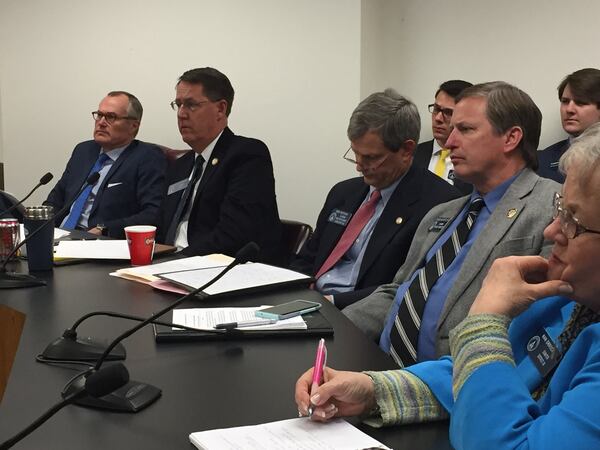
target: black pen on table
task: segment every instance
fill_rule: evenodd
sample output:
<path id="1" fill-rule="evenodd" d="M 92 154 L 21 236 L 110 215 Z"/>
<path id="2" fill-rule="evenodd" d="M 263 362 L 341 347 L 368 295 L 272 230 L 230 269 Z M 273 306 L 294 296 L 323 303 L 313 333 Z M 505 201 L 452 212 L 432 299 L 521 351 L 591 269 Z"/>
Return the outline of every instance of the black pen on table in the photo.
<path id="1" fill-rule="evenodd" d="M 276 323 L 278 319 L 255 319 L 257 320 L 237 321 L 239 322 L 221 323 L 217 324 L 213 327 L 216 329 L 227 329 L 225 330 L 231 329 L 249 327 L 267 325 Z"/>

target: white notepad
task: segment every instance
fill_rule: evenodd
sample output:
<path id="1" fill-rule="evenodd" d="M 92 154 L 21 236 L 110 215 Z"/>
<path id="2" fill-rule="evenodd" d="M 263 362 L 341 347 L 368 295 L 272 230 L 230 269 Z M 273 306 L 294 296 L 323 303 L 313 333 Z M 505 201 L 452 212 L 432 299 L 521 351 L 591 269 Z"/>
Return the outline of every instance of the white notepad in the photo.
<path id="1" fill-rule="evenodd" d="M 285 420 L 256 425 L 204 431 L 190 434 L 189 438 L 191 443 L 201 450 L 281 450 L 285 449 L 296 450 L 353 450 L 370 448 L 391 449 L 361 431 L 342 419 L 324 423 L 313 421 L 305 417 Z"/>

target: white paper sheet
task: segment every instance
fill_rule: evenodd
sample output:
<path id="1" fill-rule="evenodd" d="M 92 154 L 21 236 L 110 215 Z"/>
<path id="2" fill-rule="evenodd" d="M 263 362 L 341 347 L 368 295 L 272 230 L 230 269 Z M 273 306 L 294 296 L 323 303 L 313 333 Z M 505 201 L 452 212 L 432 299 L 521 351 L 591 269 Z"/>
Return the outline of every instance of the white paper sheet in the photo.
<path id="1" fill-rule="evenodd" d="M 391 449 L 341 419 L 326 423 L 315 422 L 307 418 L 296 418 L 257 425 L 204 431 L 190 434 L 189 438 L 191 443 L 199 449 L 211 450 L 215 449 L 222 450 L 280 450 L 284 449 L 305 450 L 353 450 L 370 448 Z"/>
<path id="2" fill-rule="evenodd" d="M 259 263 L 248 263 L 235 267 L 222 278 L 204 291 L 212 295 L 263 286 L 266 286 L 298 280 L 309 279 L 310 277 L 295 271 Z M 162 278 L 176 283 L 180 283 L 195 289 L 205 284 L 220 272 L 222 268 L 215 269 L 206 269 L 162 274 Z"/>
<path id="3" fill-rule="evenodd" d="M 59 242 L 54 248 L 54 258 L 98 259 L 121 259 L 130 260 L 128 245 L 126 240 L 65 240 Z"/>
<path id="4" fill-rule="evenodd" d="M 172 323 L 178 324 L 199 329 L 214 329 L 215 325 L 224 323 L 228 323 L 260 319 L 255 316 L 255 311 L 270 306 L 262 306 L 260 307 L 248 307 L 236 308 L 232 307 L 214 308 L 205 308 L 177 309 L 173 311 Z M 277 321 L 277 323 L 250 327 L 243 327 L 243 331 L 250 330 L 265 330 L 288 329 L 307 329 L 307 325 L 301 316 L 297 316 L 292 318 Z"/>

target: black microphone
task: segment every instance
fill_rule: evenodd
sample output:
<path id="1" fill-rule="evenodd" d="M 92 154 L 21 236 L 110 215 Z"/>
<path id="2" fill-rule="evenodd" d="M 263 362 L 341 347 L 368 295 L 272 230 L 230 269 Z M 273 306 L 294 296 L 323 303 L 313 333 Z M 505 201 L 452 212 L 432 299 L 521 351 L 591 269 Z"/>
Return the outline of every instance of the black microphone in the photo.
<path id="1" fill-rule="evenodd" d="M 97 340 L 90 337 L 78 338 L 76 329 L 82 322 L 89 318 L 100 315 L 143 322 L 147 318 L 110 311 L 96 311 L 84 315 L 74 323 L 72 327 L 65 330 L 61 337 L 49 344 L 37 359 L 40 362 L 70 362 L 74 361 L 89 362 L 95 362 L 103 354 L 110 342 Z M 228 330 L 201 330 L 197 328 L 156 320 L 154 320 L 150 323 L 170 327 L 175 327 L 192 331 L 223 333 Z M 125 348 L 120 342 L 105 359 L 108 360 L 123 360 L 126 356 Z"/>
<path id="2" fill-rule="evenodd" d="M 82 192 L 90 185 L 94 185 L 98 180 L 101 175 L 97 172 L 90 174 L 75 196 L 60 209 L 55 215 L 40 226 L 19 243 L 7 257 L 0 268 L 0 289 L 17 288 L 24 287 L 39 286 L 46 285 L 45 281 L 40 280 L 30 275 L 17 273 L 11 273 L 7 272 L 6 267 L 9 261 L 24 244 L 40 232 L 43 228 L 47 227 L 49 223 L 54 222 L 55 218 L 59 216 L 69 209 Z"/>
<path id="3" fill-rule="evenodd" d="M 99 397 L 105 396 L 126 384 L 129 380 L 129 373 L 123 364 L 119 363 L 102 368 L 98 371 L 91 370 L 79 375 L 84 377 L 84 382 L 81 388 L 53 406 L 31 424 L 17 434 L 0 445 L 0 450 L 5 450 L 10 448 L 34 431 L 56 413 L 64 407 L 72 403 L 78 398 L 86 396 Z"/>
<path id="4" fill-rule="evenodd" d="M 74 403 L 79 405 L 96 408 L 127 412 L 137 412 L 149 405 L 160 397 L 162 391 L 157 387 L 141 382 L 130 380 L 127 384 L 109 395 L 98 399 L 90 396 L 86 396 L 76 399 Z M 256 243 L 250 242 L 237 252 L 235 259 L 218 274 L 205 284 L 196 289 L 155 313 L 137 325 L 115 338 L 95 364 L 94 370 L 99 370 L 112 351 L 120 342 L 133 334 L 137 331 L 166 313 L 174 309 L 188 299 L 200 293 L 223 277 L 228 272 L 236 266 L 247 262 L 258 255 L 259 248 Z M 81 376 L 74 379 L 63 391 L 64 398 L 79 390 L 82 384 Z M 210 297 L 205 292 L 203 298 Z"/>
<path id="5" fill-rule="evenodd" d="M 46 184 L 53 179 L 53 174 L 49 172 L 40 178 L 40 179 L 38 184 L 21 200 L 2 212 L 0 212 L 0 218 L 7 214 L 21 205 L 41 186 Z"/>

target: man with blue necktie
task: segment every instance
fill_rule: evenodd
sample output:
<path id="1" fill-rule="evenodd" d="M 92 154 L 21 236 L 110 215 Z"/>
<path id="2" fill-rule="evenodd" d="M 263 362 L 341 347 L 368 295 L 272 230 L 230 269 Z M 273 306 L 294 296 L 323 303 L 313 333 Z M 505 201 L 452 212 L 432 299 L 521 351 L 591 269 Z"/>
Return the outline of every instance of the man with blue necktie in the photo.
<path id="1" fill-rule="evenodd" d="M 70 210 L 55 218 L 56 226 L 69 230 L 77 229 L 113 237 L 124 237 L 124 227 L 131 225 L 157 225 L 159 209 L 164 198 L 166 158 L 157 146 L 136 140 L 143 111 L 140 101 L 132 94 L 122 91 L 109 92 L 92 115 L 95 122 L 94 140 L 82 142 L 76 146 L 61 178 L 44 203 L 57 209 L 74 200 Z M 90 175 L 99 172 L 99 180 L 92 186 L 88 186 L 74 199 Z"/>

